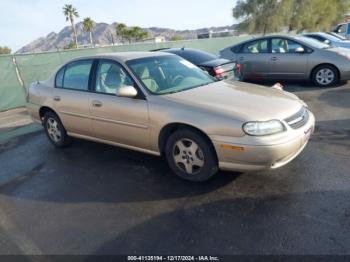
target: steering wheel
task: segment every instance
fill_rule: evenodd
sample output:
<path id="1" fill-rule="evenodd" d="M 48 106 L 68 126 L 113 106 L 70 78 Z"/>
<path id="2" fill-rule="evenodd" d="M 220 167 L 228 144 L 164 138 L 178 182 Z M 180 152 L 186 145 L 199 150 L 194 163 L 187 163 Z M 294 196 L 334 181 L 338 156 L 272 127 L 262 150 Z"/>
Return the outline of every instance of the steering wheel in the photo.
<path id="1" fill-rule="evenodd" d="M 174 77 L 171 81 L 171 85 L 174 86 L 178 85 L 180 82 L 184 80 L 184 76 L 180 75 L 178 75 Z"/>

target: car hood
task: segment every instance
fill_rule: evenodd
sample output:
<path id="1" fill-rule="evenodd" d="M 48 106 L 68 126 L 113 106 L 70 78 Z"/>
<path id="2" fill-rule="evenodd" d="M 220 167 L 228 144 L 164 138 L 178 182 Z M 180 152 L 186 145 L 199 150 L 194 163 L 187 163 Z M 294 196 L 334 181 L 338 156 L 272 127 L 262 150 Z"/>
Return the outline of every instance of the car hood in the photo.
<path id="1" fill-rule="evenodd" d="M 350 48 L 350 41 L 337 41 L 339 42 L 335 42 L 334 45 L 335 46 L 347 48 Z"/>
<path id="2" fill-rule="evenodd" d="M 303 105 L 303 102 L 298 97 L 293 94 L 273 88 L 235 81 L 231 81 L 227 80 L 213 83 L 208 85 L 176 93 L 163 96 L 163 98 L 179 103 L 194 107 L 220 114 L 224 114 L 235 119 L 245 121 L 264 121 L 274 119 L 278 119 L 282 120 L 289 117 L 298 112 Z"/>

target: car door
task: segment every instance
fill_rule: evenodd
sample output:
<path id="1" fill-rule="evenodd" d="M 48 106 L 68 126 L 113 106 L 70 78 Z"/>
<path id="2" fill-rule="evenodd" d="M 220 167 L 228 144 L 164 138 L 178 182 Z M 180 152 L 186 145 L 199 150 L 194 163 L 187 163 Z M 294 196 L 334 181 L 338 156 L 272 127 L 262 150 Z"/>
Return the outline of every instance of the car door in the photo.
<path id="1" fill-rule="evenodd" d="M 136 84 L 121 64 L 112 60 L 99 60 L 96 69 L 94 80 L 94 95 L 90 100 L 90 112 L 92 120 L 92 127 L 95 137 L 105 140 L 125 145 L 146 149 L 149 147 L 149 136 L 148 105 L 146 100 L 140 90 L 138 90 L 139 94 L 136 98 L 118 97 L 116 94 L 117 89 L 125 85 L 131 85 L 137 88 Z"/>
<path id="2" fill-rule="evenodd" d="M 271 53 L 269 58 L 270 62 L 270 70 L 269 74 L 270 78 L 279 79 L 303 79 L 307 78 L 307 66 L 309 54 L 306 47 L 299 43 L 295 41 L 291 40 L 287 38 L 277 37 L 271 38 Z M 304 52 L 300 52 L 303 48 Z"/>
<path id="3" fill-rule="evenodd" d="M 269 38 L 260 39 L 251 41 L 244 44 L 237 54 L 237 60 L 240 65 L 240 72 L 243 78 L 253 79 L 260 78 L 264 78 L 268 75 L 269 71 Z"/>
<path id="4" fill-rule="evenodd" d="M 93 60 L 80 60 L 68 64 L 61 69 L 59 71 L 56 76 L 55 83 L 55 87 L 53 91 L 53 96 L 54 106 L 66 130 L 69 132 L 81 135 L 91 135 L 92 133 L 89 108 L 89 104 L 91 93 L 89 92 L 90 84 L 90 73 L 92 70 Z"/>

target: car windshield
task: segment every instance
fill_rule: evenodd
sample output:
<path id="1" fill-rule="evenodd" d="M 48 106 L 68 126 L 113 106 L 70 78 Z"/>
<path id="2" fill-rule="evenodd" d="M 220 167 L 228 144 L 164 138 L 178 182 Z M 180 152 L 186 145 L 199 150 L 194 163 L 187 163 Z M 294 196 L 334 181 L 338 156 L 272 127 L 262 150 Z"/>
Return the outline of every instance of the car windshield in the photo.
<path id="1" fill-rule="evenodd" d="M 333 36 L 341 40 L 349 40 L 347 38 L 341 35 L 334 32 L 330 33 L 328 33 L 328 34 Z"/>
<path id="2" fill-rule="evenodd" d="M 306 44 L 310 45 L 312 47 L 320 49 L 324 49 L 331 48 L 331 46 L 327 44 L 326 44 L 314 39 L 302 36 L 298 36 L 297 38 L 296 36 L 296 39 L 301 41 L 305 43 Z"/>
<path id="3" fill-rule="evenodd" d="M 324 33 L 325 34 L 319 34 L 322 36 L 327 39 L 331 41 L 339 42 L 339 38 L 335 37 L 335 36 Z"/>
<path id="4" fill-rule="evenodd" d="M 214 78 L 213 78 L 196 66 L 180 57 L 175 55 L 166 55 L 162 56 L 157 56 L 138 59 L 128 61 L 127 64 L 133 72 L 148 90 L 152 93 L 158 95 L 180 92 L 197 87 L 209 84 L 215 82 Z"/>

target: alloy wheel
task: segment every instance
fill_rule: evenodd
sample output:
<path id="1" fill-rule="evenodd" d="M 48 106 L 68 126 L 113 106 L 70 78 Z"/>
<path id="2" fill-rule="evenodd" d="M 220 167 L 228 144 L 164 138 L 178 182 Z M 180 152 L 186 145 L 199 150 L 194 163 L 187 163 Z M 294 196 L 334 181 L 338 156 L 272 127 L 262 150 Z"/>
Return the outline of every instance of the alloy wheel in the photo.
<path id="1" fill-rule="evenodd" d="M 197 143 L 192 140 L 188 139 L 180 139 L 174 144 L 173 153 L 173 158 L 178 168 L 179 168 L 184 172 L 190 175 L 195 175 L 199 173 L 204 165 L 204 155 L 202 150 Z"/>
<path id="2" fill-rule="evenodd" d="M 49 137 L 56 143 L 59 143 L 62 137 L 62 134 L 58 123 L 55 119 L 50 117 L 47 121 L 46 126 Z"/>
<path id="3" fill-rule="evenodd" d="M 319 70 L 316 75 L 316 81 L 321 85 L 325 86 L 331 84 L 334 80 L 335 79 L 335 75 L 333 71 L 332 70 L 327 68 L 322 68 L 324 69 Z"/>

